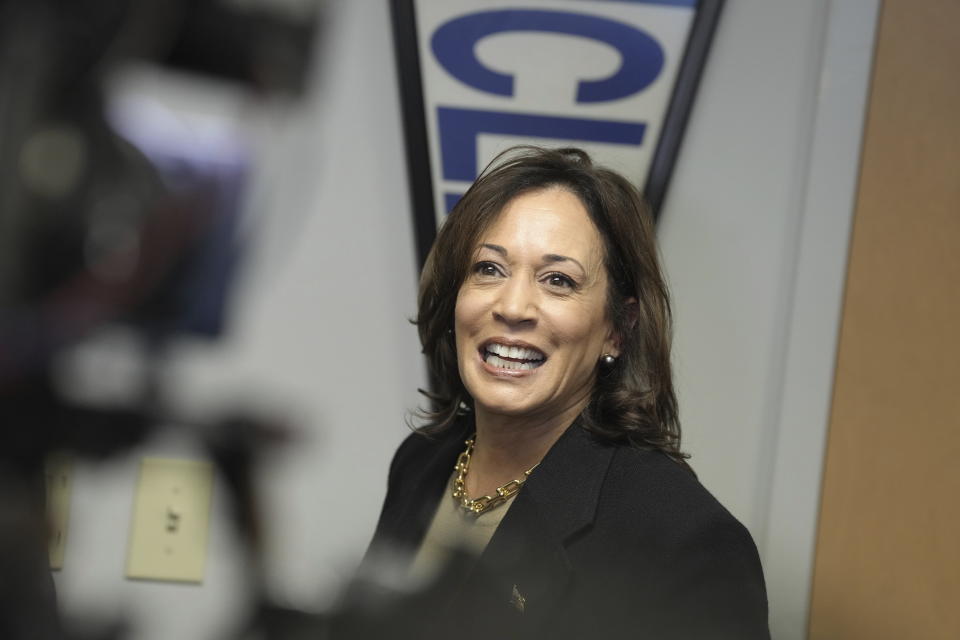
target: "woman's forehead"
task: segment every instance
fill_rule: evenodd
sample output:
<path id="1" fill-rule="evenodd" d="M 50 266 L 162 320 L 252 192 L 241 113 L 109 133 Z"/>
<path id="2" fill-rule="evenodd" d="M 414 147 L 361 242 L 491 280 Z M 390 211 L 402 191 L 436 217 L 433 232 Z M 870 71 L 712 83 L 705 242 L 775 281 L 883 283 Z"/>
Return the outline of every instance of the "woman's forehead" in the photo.
<path id="1" fill-rule="evenodd" d="M 477 244 L 478 251 L 486 245 L 495 245 L 504 249 L 509 254 L 570 254 L 579 260 L 600 261 L 603 248 L 599 232 L 590 218 L 584 205 L 576 195 L 565 189 L 555 187 L 522 194 L 511 200 L 480 235 Z"/>

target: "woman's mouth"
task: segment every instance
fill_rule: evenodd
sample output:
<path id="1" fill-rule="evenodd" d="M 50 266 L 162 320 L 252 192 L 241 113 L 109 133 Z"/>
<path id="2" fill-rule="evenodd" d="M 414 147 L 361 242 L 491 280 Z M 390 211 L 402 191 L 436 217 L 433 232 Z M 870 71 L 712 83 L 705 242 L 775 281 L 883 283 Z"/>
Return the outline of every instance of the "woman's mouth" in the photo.
<path id="1" fill-rule="evenodd" d="M 532 370 L 542 365 L 546 360 L 546 355 L 534 348 L 518 346 L 512 346 L 493 342 L 484 345 L 480 351 L 483 361 L 490 366 L 498 369 L 519 370 Z"/>

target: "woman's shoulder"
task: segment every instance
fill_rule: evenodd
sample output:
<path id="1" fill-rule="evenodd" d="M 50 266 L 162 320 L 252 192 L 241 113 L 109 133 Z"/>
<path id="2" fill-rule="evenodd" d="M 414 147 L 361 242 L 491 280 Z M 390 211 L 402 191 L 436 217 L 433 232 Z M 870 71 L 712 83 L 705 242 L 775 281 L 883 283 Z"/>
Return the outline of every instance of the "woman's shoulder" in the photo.
<path id="1" fill-rule="evenodd" d="M 437 443 L 437 436 L 432 436 L 425 434 L 418 430 L 414 430 L 405 437 L 398 447 L 394 454 L 392 465 L 411 459 L 415 459 L 427 453 Z"/>
<path id="2" fill-rule="evenodd" d="M 661 452 L 618 446 L 612 459 L 597 508 L 594 547 L 601 543 L 616 550 L 614 554 L 615 566 L 625 573 L 626 584 L 631 584 L 639 570 L 654 577 L 664 610 L 684 615 L 692 614 L 730 632 L 717 632 L 715 637 L 766 638 L 767 603 L 762 567 L 755 543 L 747 528 L 714 497 L 690 471 Z M 700 633 L 691 633 L 690 637 L 702 637 Z"/>
<path id="3" fill-rule="evenodd" d="M 601 498 L 600 513 L 618 514 L 642 522 L 646 530 L 655 525 L 662 534 L 678 538 L 702 535 L 706 532 L 739 538 L 743 544 L 753 547 L 752 538 L 747 530 L 698 479 L 690 470 L 660 451 L 640 449 L 626 445 L 618 445 L 606 477 Z"/>
<path id="4" fill-rule="evenodd" d="M 448 451 L 463 449 L 461 441 L 466 437 L 464 429 L 457 425 L 435 434 L 426 433 L 420 430 L 414 430 L 401 442 L 394 454 L 390 467 L 389 473 L 391 480 L 397 476 L 403 476 L 407 470 L 420 470 L 439 455 L 443 455 Z"/>

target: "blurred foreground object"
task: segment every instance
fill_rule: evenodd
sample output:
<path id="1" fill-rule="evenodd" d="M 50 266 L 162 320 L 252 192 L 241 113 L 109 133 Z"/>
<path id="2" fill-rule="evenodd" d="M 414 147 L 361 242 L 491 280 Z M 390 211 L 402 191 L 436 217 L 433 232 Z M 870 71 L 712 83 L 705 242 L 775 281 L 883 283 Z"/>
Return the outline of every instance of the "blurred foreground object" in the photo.
<path id="1" fill-rule="evenodd" d="M 118 67 L 135 60 L 240 83 L 254 94 L 297 96 L 304 89 L 318 17 L 314 2 L 217 2 L 213 0 L 0 0 L 0 425 L 0 637 L 5 639 L 81 637 L 59 626 L 48 567 L 43 482 L 44 459 L 55 450 L 99 457 L 122 451 L 142 440 L 164 415 L 157 379 L 162 348 L 172 336 L 187 334 L 216 338 L 224 326 L 224 306 L 239 256 L 236 234 L 243 188 L 252 161 L 242 144 L 212 154 L 202 147 L 178 147 L 158 120 L 151 130 L 149 112 L 128 103 L 117 104 L 104 88 Z M 103 368 L 104 356 L 83 358 L 82 342 L 107 325 L 124 326 L 131 337 L 124 352 L 109 352 L 107 359 L 119 363 L 113 379 Z M 117 637 L 119 628 L 96 637 Z"/>

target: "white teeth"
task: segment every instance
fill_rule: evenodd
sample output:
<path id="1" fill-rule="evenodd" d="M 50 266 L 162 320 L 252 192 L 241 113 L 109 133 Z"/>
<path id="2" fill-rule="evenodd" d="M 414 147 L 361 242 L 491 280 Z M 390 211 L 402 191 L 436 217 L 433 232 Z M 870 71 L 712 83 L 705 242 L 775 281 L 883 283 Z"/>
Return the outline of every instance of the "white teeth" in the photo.
<path id="1" fill-rule="evenodd" d="M 485 347 L 485 351 L 499 356 L 503 358 L 510 358 L 516 360 L 523 360 L 542 361 L 545 357 L 538 350 L 514 346 L 509 346 L 496 343 L 490 343 Z"/>
<path id="2" fill-rule="evenodd" d="M 535 363 L 531 362 L 517 362 L 509 360 L 505 360 L 498 356 L 491 354 L 486 361 L 490 365 L 496 368 L 516 370 L 528 370 L 536 368 L 539 364 L 539 362 Z"/>

